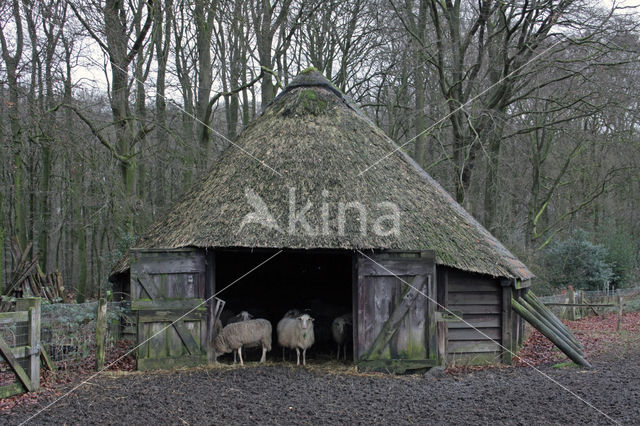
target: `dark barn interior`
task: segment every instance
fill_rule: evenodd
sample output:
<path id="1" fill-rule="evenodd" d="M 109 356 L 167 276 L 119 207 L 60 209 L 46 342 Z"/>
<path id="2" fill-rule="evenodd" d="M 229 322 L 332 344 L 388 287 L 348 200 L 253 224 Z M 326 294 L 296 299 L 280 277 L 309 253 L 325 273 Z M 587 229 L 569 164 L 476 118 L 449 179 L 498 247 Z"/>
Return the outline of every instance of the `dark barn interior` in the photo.
<path id="1" fill-rule="evenodd" d="M 308 352 L 313 358 L 335 356 L 335 349 L 331 333 L 331 322 L 336 317 L 352 311 L 352 252 L 345 251 L 284 250 L 260 267 L 259 265 L 276 254 L 278 250 L 259 250 L 235 249 L 233 250 L 216 250 L 215 259 L 215 291 L 220 293 L 216 296 L 225 301 L 225 307 L 221 319 L 225 324 L 229 317 L 243 311 L 249 312 L 256 318 L 264 318 L 269 320 L 273 327 L 273 341 L 271 357 L 282 356 L 277 344 L 276 327 L 278 322 L 289 309 L 296 309 L 310 314 L 314 319 L 315 344 Z"/>

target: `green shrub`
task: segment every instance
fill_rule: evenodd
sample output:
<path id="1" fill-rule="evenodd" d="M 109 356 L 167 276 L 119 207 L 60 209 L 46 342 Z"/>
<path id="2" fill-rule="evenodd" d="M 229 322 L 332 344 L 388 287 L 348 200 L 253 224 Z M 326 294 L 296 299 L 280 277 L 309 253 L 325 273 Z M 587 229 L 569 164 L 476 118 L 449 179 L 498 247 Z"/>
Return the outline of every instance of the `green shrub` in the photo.
<path id="1" fill-rule="evenodd" d="M 608 234 L 601 238 L 602 242 L 606 248 L 608 252 L 606 259 L 608 263 L 612 266 L 615 276 L 612 281 L 613 287 L 618 288 L 629 287 L 634 286 L 637 282 L 637 257 L 638 248 L 632 236 L 628 233 L 617 231 Z"/>
<path id="2" fill-rule="evenodd" d="M 546 280 L 550 286 L 557 288 L 566 288 L 570 285 L 577 289 L 588 290 L 601 290 L 616 278 L 612 265 L 608 260 L 609 253 L 603 245 L 593 243 L 589 241 L 588 234 L 582 230 L 576 230 L 571 237 L 565 240 L 550 243 L 544 250 L 542 254 L 542 262 L 545 272 L 542 278 Z"/>

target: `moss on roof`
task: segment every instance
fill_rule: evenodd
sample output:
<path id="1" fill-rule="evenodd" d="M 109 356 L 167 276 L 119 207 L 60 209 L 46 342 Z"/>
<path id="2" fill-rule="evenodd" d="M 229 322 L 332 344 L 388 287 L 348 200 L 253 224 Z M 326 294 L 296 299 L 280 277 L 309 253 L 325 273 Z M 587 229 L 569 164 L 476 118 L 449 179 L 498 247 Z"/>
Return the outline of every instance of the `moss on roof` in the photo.
<path id="1" fill-rule="evenodd" d="M 433 249 L 439 264 L 498 277 L 529 279 L 533 274 L 492 236 L 439 185 L 401 150 L 376 126 L 316 70 L 297 77 L 234 142 L 243 149 L 230 146 L 212 168 L 164 217 L 153 224 L 135 245 L 140 248 L 217 247 L 278 248 L 307 249 L 316 248 L 341 249 L 401 249 L 410 250 Z M 393 203 L 400 210 L 398 233 L 387 235 L 373 231 L 374 222 L 391 211 L 386 203 Z M 246 220 L 260 207 L 250 201 L 258 195 L 272 218 L 269 227 Z M 305 232 L 302 226 L 289 229 L 292 195 L 295 200 L 294 214 L 307 208 L 305 217 L 315 233 Z M 350 203 L 357 202 L 366 208 L 368 232 L 362 232 L 363 220 Z M 128 267 L 128 259 L 122 259 L 111 274 L 123 273 Z M 345 206 L 346 223 L 341 228 L 338 220 L 340 205 Z M 388 156 L 366 172 L 360 173 L 385 156 Z"/>

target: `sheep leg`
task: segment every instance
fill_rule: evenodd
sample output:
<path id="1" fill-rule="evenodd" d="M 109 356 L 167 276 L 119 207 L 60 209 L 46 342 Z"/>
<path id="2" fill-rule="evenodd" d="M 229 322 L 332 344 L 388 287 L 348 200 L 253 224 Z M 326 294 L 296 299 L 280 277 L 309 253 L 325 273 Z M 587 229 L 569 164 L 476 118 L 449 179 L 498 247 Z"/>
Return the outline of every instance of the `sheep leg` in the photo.
<path id="1" fill-rule="evenodd" d="M 239 347 L 237 351 L 238 351 L 238 355 L 240 360 L 240 365 L 243 366 L 244 364 L 243 365 L 242 351 L 242 347 Z"/>
<path id="2" fill-rule="evenodd" d="M 283 346 L 282 351 L 282 359 L 284 363 L 285 360 L 285 349 Z"/>
<path id="3" fill-rule="evenodd" d="M 338 342 L 337 348 L 338 346 L 337 353 L 337 360 L 339 360 L 340 356 L 339 358 L 340 352 L 340 345 Z"/>
<path id="4" fill-rule="evenodd" d="M 295 365 L 300 365 L 300 351 L 297 347 L 296 349 L 297 357 L 297 364 Z"/>
<path id="5" fill-rule="evenodd" d="M 265 346 L 262 346 L 262 356 L 260 360 L 260 363 L 264 363 L 266 359 L 266 353 L 267 351 Z"/>
<path id="6" fill-rule="evenodd" d="M 233 352 L 233 364 L 236 364 L 237 360 L 237 355 L 235 349 Z"/>
<path id="7" fill-rule="evenodd" d="M 303 349 L 303 366 L 306 366 L 306 349 L 307 348 Z"/>

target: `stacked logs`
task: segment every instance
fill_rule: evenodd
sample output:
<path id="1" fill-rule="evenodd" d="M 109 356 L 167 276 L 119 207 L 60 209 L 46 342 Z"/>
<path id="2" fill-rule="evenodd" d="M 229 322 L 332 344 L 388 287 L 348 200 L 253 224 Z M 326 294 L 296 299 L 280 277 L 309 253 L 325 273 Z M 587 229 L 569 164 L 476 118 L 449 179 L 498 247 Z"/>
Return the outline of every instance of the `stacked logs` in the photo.
<path id="1" fill-rule="evenodd" d="M 559 320 L 531 291 L 526 291 L 523 296 L 517 299 L 512 299 L 512 307 L 516 312 L 537 329 L 569 357 L 574 362 L 586 368 L 591 368 L 590 364 L 586 359 L 582 346 L 566 325 Z"/>
<path id="2" fill-rule="evenodd" d="M 15 237 L 11 242 L 11 251 L 15 266 L 7 287 L 0 303 L 0 312 L 10 311 L 12 307 L 12 299 L 28 297 L 40 297 L 52 303 L 61 302 L 64 295 L 64 288 L 61 274 L 57 271 L 49 274 L 45 274 L 39 269 L 37 256 L 30 257 L 30 253 L 32 248 L 32 243 L 29 243 L 23 251 Z"/>

